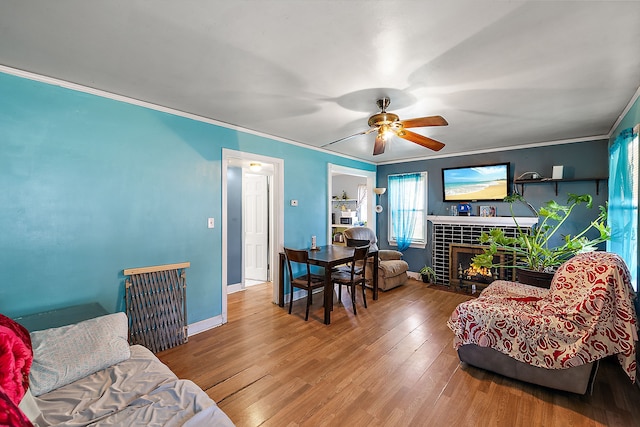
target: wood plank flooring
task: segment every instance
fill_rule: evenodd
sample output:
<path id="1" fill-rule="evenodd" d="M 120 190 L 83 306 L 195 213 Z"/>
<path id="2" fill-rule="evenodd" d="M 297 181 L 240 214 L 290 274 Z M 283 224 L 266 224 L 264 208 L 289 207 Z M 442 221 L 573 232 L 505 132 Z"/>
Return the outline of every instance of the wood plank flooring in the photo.
<path id="1" fill-rule="evenodd" d="M 363 308 L 358 295 L 358 316 L 352 314 L 348 292 L 343 292 L 343 305 L 335 303 L 331 326 L 322 324 L 322 294 L 315 295 L 308 322 L 304 322 L 304 300 L 294 302 L 293 315 L 271 303 L 271 284 L 254 286 L 243 292 L 228 295 L 228 324 L 190 337 L 187 344 L 157 354 L 179 377 L 191 379 L 207 392 L 238 426 L 512 426 L 640 426 L 640 389 L 631 383 L 614 360 L 608 359 L 601 363 L 592 395 L 580 395 L 552 390 L 516 381 L 460 363 L 452 345 L 452 334 L 445 324 L 455 305 L 471 297 L 430 287 L 412 279 L 407 285 L 380 294 L 378 302 L 368 299 L 369 309 Z"/>

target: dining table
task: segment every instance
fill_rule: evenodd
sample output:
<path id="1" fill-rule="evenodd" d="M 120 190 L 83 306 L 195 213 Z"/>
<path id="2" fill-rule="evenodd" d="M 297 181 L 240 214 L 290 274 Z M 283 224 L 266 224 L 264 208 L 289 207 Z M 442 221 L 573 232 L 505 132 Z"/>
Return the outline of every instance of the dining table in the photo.
<path id="1" fill-rule="evenodd" d="M 333 284 L 331 277 L 333 268 L 348 262 L 353 258 L 355 248 L 337 245 L 328 245 L 324 246 L 320 246 L 314 249 L 308 249 L 309 259 L 309 264 L 316 265 L 324 268 L 324 324 L 330 325 L 330 318 L 333 307 Z M 285 265 L 286 258 L 284 252 L 279 252 L 279 259 L 278 302 L 279 307 L 284 307 L 284 280 L 286 268 Z M 374 301 L 378 299 L 378 250 L 370 250 L 367 257 L 373 257 L 373 268 L 372 277 L 373 297 Z"/>

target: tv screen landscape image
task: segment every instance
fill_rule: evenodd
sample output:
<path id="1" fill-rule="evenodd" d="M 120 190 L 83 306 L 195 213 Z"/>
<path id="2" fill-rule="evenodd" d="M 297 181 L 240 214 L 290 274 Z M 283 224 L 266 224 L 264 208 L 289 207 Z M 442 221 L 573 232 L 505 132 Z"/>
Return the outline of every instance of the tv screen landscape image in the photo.
<path id="1" fill-rule="evenodd" d="M 444 201 L 492 201 L 501 200 L 508 195 L 509 181 L 509 163 L 500 163 L 502 164 L 449 168 L 443 168 L 442 170 Z"/>

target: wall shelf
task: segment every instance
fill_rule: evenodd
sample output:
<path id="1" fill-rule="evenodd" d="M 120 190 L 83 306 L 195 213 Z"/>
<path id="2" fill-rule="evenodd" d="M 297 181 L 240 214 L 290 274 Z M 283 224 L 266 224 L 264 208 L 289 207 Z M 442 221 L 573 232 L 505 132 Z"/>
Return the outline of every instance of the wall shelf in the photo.
<path id="1" fill-rule="evenodd" d="M 558 183 L 565 182 L 590 181 L 594 181 L 596 186 L 596 195 L 599 195 L 600 181 L 606 181 L 609 179 L 606 177 L 596 177 L 594 178 L 579 178 L 557 179 L 550 179 L 546 178 L 540 179 L 518 179 L 514 180 L 514 184 L 520 185 L 520 193 L 524 196 L 524 186 L 531 184 L 542 184 L 553 183 L 555 186 L 555 191 L 556 197 L 558 194 Z"/>

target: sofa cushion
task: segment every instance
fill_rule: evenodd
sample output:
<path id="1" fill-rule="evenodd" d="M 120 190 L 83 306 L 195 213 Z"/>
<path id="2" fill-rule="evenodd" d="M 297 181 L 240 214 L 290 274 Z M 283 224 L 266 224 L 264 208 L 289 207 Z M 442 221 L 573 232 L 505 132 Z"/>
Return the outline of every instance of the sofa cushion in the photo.
<path id="1" fill-rule="evenodd" d="M 124 313 L 120 312 L 66 326 L 38 331 L 31 333 L 34 357 L 30 375 L 31 391 L 35 397 L 43 394 L 127 359 L 131 356 L 127 340 L 128 326 L 128 318 Z"/>
<path id="2" fill-rule="evenodd" d="M 385 279 L 386 278 L 394 277 L 406 272 L 408 269 L 408 265 L 406 261 L 402 260 L 391 260 L 379 264 L 380 268 L 383 271 Z"/>
<path id="3" fill-rule="evenodd" d="M 383 249 L 378 251 L 380 261 L 399 260 L 401 260 L 403 255 L 400 251 L 385 249 Z"/>

